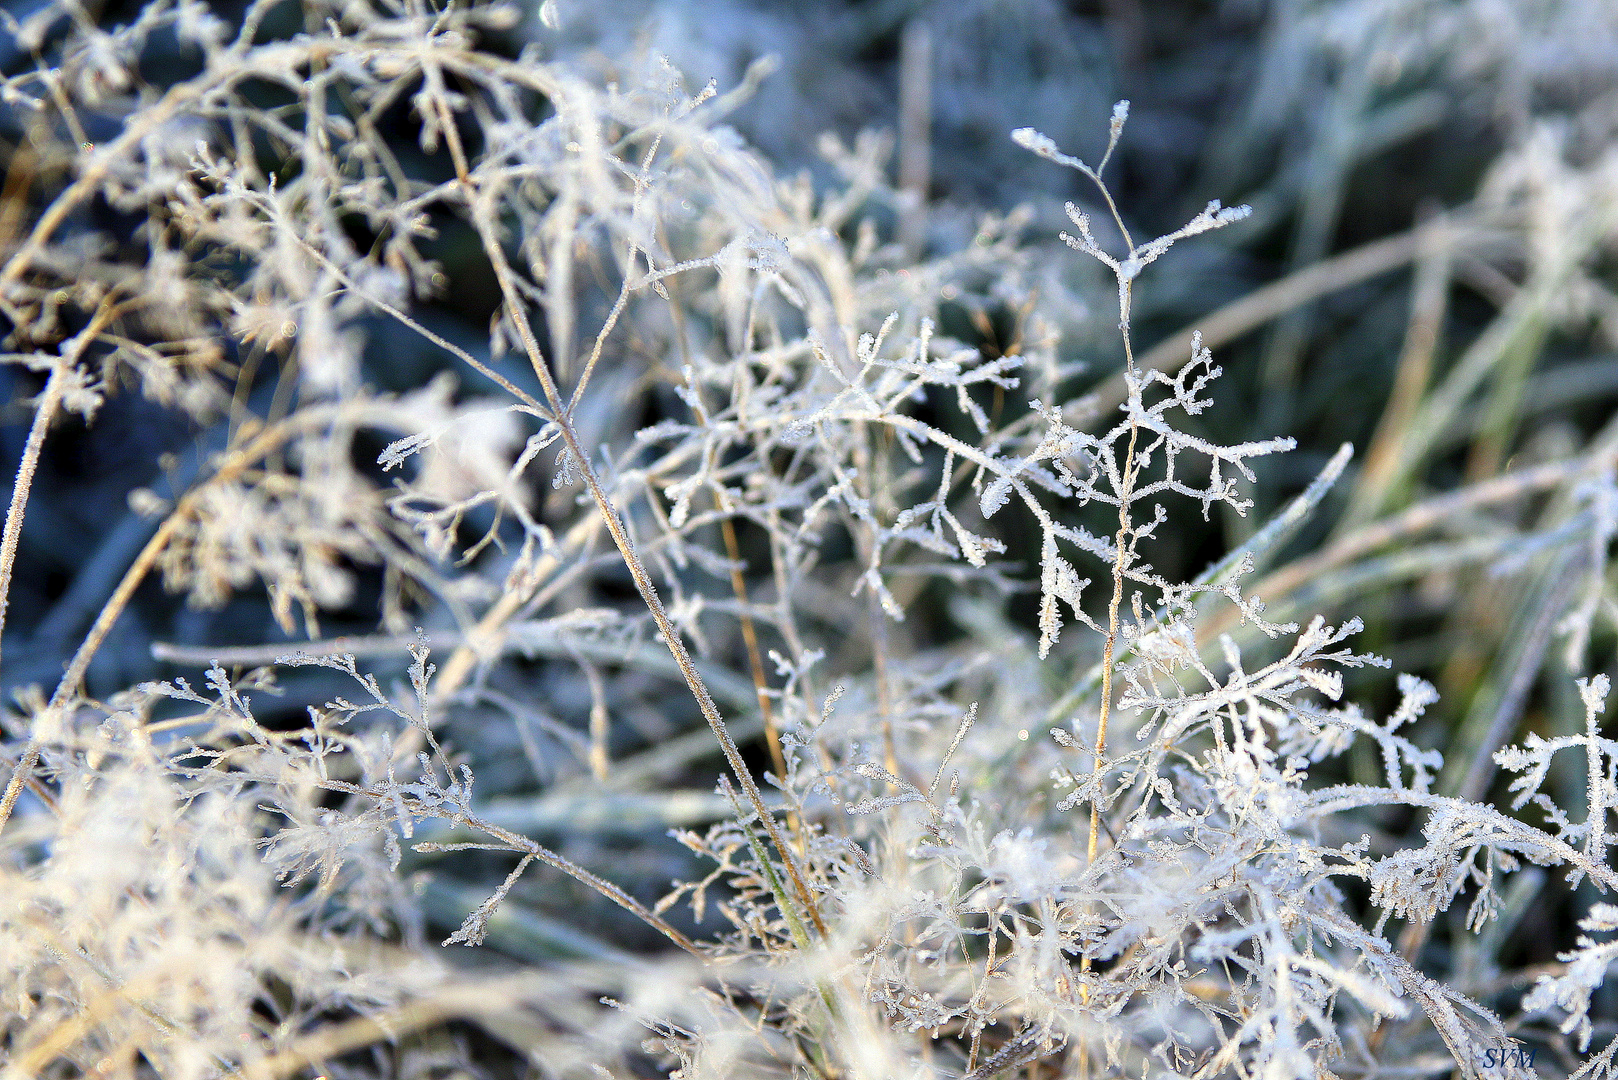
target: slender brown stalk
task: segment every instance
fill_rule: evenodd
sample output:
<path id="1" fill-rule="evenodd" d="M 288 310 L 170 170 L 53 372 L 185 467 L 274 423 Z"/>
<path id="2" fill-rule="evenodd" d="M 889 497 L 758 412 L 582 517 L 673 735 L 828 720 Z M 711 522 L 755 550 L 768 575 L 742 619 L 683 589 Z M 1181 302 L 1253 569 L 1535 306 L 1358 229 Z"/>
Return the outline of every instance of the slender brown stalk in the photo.
<path id="1" fill-rule="evenodd" d="M 1115 537 L 1115 549 L 1112 567 L 1113 588 L 1109 604 L 1108 622 L 1103 653 L 1101 679 L 1102 683 L 1092 776 L 1096 783 L 1097 797 L 1091 799 L 1087 846 L 1086 866 L 1093 865 L 1097 854 L 1099 831 L 1099 782 L 1106 766 L 1106 738 L 1113 692 L 1113 665 L 1119 630 L 1119 612 L 1123 595 L 1129 533 L 1131 528 L 1130 495 L 1136 474 L 1135 453 L 1139 431 L 1138 424 L 1131 421 L 1127 449 L 1121 472 L 1121 486 L 1119 492 L 1119 527 Z M 1121 324 L 1124 340 L 1127 370 L 1133 377 L 1135 365 L 1129 333 L 1128 304 L 1130 284 L 1122 285 Z M 1092 963 L 1088 952 L 1081 959 L 1081 971 L 1088 972 Z"/>
<path id="2" fill-rule="evenodd" d="M 103 298 L 89 324 L 66 343 L 57 362 L 52 367 L 46 385 L 38 401 L 19 465 L 0 542 L 0 636 L 3 632 L 9 599 L 9 591 L 27 503 L 45 438 L 60 409 L 68 376 L 107 323 L 123 309 L 112 292 Z"/>
<path id="3" fill-rule="evenodd" d="M 703 955 L 696 943 L 656 913 L 645 907 L 619 887 L 525 836 L 478 818 L 461 818 L 456 822 L 488 834 L 512 850 L 522 852 L 567 874 L 611 900 L 662 933 L 683 950 L 696 956 Z M 373 797 L 382 798 L 382 793 L 375 793 Z"/>
<path id="4" fill-rule="evenodd" d="M 3 630 L 11 581 L 27 502 L 46 434 L 60 408 L 68 375 L 89 345 L 118 310 L 112 293 L 102 301 L 88 326 L 70 341 L 59 362 L 53 366 L 44 391 L 37 405 L 18 470 L 0 543 L 0 634 Z M 41 748 L 37 740 L 31 740 L 0 798 L 0 830 L 6 824 L 24 785 L 37 767 Z M 60 685 L 52 701 L 53 708 L 63 691 Z"/>
<path id="5" fill-rule="evenodd" d="M 749 603 L 745 580 L 741 568 L 739 543 L 733 521 L 729 516 L 721 521 L 721 531 L 731 565 L 731 584 L 741 609 L 740 618 L 742 636 L 748 655 L 775 775 L 785 784 L 786 778 L 786 765 L 778 727 L 769 701 L 767 680 L 755 627 L 748 608 Z"/>
<path id="6" fill-rule="evenodd" d="M 1451 232 L 1442 228 L 1442 218 L 1417 232 L 1422 246 L 1413 284 L 1409 323 L 1390 398 L 1367 451 L 1362 470 L 1338 529 L 1342 533 L 1370 519 L 1385 502 L 1404 450 L 1405 438 L 1430 383 L 1437 346 L 1447 306 L 1453 259 Z"/>
<path id="7" fill-rule="evenodd" d="M 53 367 L 36 405 L 35 412 L 18 467 L 0 543 L 0 634 L 3 634 L 9 599 L 9 590 L 25 511 L 46 434 L 60 407 L 66 366 L 59 364 Z"/>
<path id="8" fill-rule="evenodd" d="M 467 198 L 473 222 L 493 267 L 510 316 L 553 413 L 560 435 L 623 559 L 640 594 L 706 720 L 715 735 L 747 799 L 779 852 L 799 900 L 823 937 L 828 931 L 798 868 L 786 836 L 768 808 L 730 733 L 718 708 L 667 612 L 616 507 L 601 485 L 534 334 L 511 269 L 476 180 L 465 180 Z"/>

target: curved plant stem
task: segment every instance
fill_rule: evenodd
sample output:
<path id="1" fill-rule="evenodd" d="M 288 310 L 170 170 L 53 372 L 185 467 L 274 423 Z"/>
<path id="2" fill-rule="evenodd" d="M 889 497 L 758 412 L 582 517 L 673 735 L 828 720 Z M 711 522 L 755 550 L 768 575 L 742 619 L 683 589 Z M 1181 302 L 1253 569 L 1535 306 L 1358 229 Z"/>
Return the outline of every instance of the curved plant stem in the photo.
<path id="1" fill-rule="evenodd" d="M 26 506 L 45 438 L 61 407 L 69 374 L 101 331 L 126 305 L 116 304 L 114 291 L 103 298 L 89 324 L 79 333 L 67 341 L 51 371 L 37 404 L 18 469 L 0 542 L 0 638 L 3 634 L 9 598 L 9 592 Z"/>
<path id="2" fill-rule="evenodd" d="M 0 290 L 19 280 L 58 228 L 76 208 L 93 196 L 111 169 L 145 138 L 180 111 L 182 107 L 212 91 L 219 83 L 241 72 L 233 65 L 221 65 L 195 79 L 181 81 L 171 88 L 156 102 L 138 111 L 117 138 L 90 154 L 78 178 L 46 208 L 28 237 L 0 269 Z"/>
<path id="3" fill-rule="evenodd" d="M 9 599 L 9 591 L 26 505 L 46 433 L 60 406 L 65 367 L 59 365 L 53 368 L 38 402 L 19 465 L 0 542 L 0 634 L 3 634 Z"/>
<path id="4" fill-rule="evenodd" d="M 0 636 L 3 632 L 11 581 L 27 502 L 46 434 L 60 409 L 68 376 L 89 345 L 119 309 L 114 300 L 115 294 L 108 294 L 102 301 L 88 326 L 71 340 L 52 369 L 36 409 L 18 469 L 3 531 L 0 535 Z M 40 749 L 37 740 L 31 740 L 0 798 L 0 830 L 5 826 L 24 785 L 37 765 Z M 57 696 L 63 692 L 59 685 Z"/>

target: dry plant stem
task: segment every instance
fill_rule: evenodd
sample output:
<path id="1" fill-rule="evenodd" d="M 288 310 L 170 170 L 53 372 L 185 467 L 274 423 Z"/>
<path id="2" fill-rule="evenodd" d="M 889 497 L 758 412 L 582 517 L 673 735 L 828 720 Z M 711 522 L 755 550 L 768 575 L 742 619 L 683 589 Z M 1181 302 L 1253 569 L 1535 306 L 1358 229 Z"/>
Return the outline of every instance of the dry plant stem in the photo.
<path id="1" fill-rule="evenodd" d="M 1376 430 L 1340 529 L 1361 524 L 1383 505 L 1397 471 L 1406 436 L 1431 379 L 1434 356 L 1444 318 L 1452 272 L 1453 232 L 1442 228 L 1442 219 L 1417 232 L 1425 246 L 1418 259 L 1412 296 L 1410 320 L 1390 399 Z"/>
<path id="2" fill-rule="evenodd" d="M 144 1012 L 137 1003 L 141 994 L 155 987 L 161 980 L 161 975 L 154 974 L 122 984 L 108 986 L 84 1005 L 78 1015 L 68 1022 L 57 1026 L 44 1038 L 16 1057 L 0 1075 L 0 1080 L 34 1080 L 49 1064 L 68 1051 L 79 1038 L 107 1019 L 115 1010 L 120 1001 L 127 1002 Z M 164 1027 L 170 1026 L 159 1017 L 147 1014 L 146 1019 Z"/>
<path id="3" fill-rule="evenodd" d="M 33 183 L 39 164 L 38 156 L 25 140 L 12 154 L 3 185 L 0 185 L 0 245 L 9 246 L 15 234 L 27 207 L 26 192 Z"/>
<path id="4" fill-rule="evenodd" d="M 465 642 L 458 644 L 434 680 L 433 696 L 440 703 L 462 686 L 480 658 L 480 646 L 490 638 L 514 616 L 527 598 L 522 590 L 511 590 L 502 594 L 499 600 L 487 610 Z"/>
<path id="5" fill-rule="evenodd" d="M 887 615 L 875 591 L 867 591 L 866 615 L 873 665 L 872 676 L 875 686 L 883 749 L 883 767 L 894 776 L 904 776 L 897 755 L 892 722 L 893 710 L 891 683 L 888 667 L 889 645 Z M 871 452 L 869 424 L 861 423 L 856 426 L 857 434 L 853 446 L 853 461 L 858 473 L 856 479 L 861 497 L 868 500 L 876 496 L 872 489 L 873 463 Z M 861 563 L 871 565 L 876 549 L 876 539 L 872 527 L 864 527 L 850 516 L 844 525 L 856 539 Z"/>
<path id="6" fill-rule="evenodd" d="M 1118 551 L 1113 567 L 1113 593 L 1109 603 L 1109 621 L 1103 652 L 1101 698 L 1094 754 L 1093 777 L 1099 777 L 1105 767 L 1105 747 L 1112 695 L 1113 662 L 1118 634 L 1118 615 L 1124 588 L 1123 565 L 1128 526 L 1127 509 L 1120 509 L 1121 524 L 1116 539 Z M 1092 865 L 1096 857 L 1099 828 L 1099 814 L 1096 802 L 1091 800 L 1086 865 Z M 1132 459 L 1137 433 L 1132 429 L 1129 444 Z M 1090 958 L 1086 953 L 1081 964 L 1081 970 L 1089 970 Z M 1131 471 L 1126 466 L 1126 476 Z"/>
<path id="7" fill-rule="evenodd" d="M 867 596 L 867 617 L 872 641 L 873 677 L 876 685 L 878 710 L 883 747 L 884 767 L 893 776 L 904 776 L 898 759 L 893 730 L 891 685 L 887 661 L 888 649 L 887 616 L 873 592 Z"/>
<path id="8" fill-rule="evenodd" d="M 229 65 L 220 65 L 218 69 L 193 80 L 183 81 L 170 88 L 157 102 L 138 112 L 118 137 L 92 154 L 78 179 L 58 196 L 44 212 L 25 241 L 0 270 L 0 294 L 23 275 L 31 262 L 43 249 L 55 231 L 82 202 L 91 197 L 114 163 L 124 159 L 141 141 L 170 119 L 184 106 L 212 91 L 218 82 L 241 71 Z"/>
<path id="9" fill-rule="evenodd" d="M 777 778 L 785 784 L 787 775 L 780 735 L 767 694 L 767 680 L 754 624 L 748 609 L 748 596 L 741 568 L 739 544 L 733 520 L 727 517 L 721 521 L 721 531 L 731 565 L 731 583 L 741 609 L 740 623 L 742 635 L 749 659 L 751 672 L 756 687 L 759 706 L 764 723 L 771 760 Z"/>
<path id="10" fill-rule="evenodd" d="M 543 989 L 550 976 L 518 975 L 495 979 L 468 981 L 442 988 L 426 998 L 385 1011 L 323 1027 L 292 1042 L 285 1050 L 245 1063 L 237 1075 L 243 1080 L 275 1080 L 377 1042 L 390 1042 L 455 1017 L 474 1019 L 494 1013 L 523 1010 L 525 1000 Z"/>
<path id="11" fill-rule="evenodd" d="M 19 468 L 0 546 L 0 631 L 3 627 L 9 588 L 26 503 L 46 432 L 60 405 L 65 372 L 71 368 L 115 311 L 111 294 L 103 300 L 90 324 L 75 338 L 58 365 L 54 366 L 35 414 Z M 49 708 L 57 708 L 74 689 L 95 650 L 139 582 L 127 576 L 96 622 L 52 698 Z M 31 739 L 0 798 L 0 830 L 6 825 L 23 788 L 37 766 L 41 748 L 37 740 Z M 161 545 L 150 556 L 154 561 Z M 164 529 L 157 534 L 166 540 Z M 139 574 L 143 577 L 149 561 Z"/>
<path id="12" fill-rule="evenodd" d="M 1119 528 L 1116 535 L 1113 567 L 1113 589 L 1109 604 L 1108 627 L 1103 650 L 1101 699 L 1094 753 L 1093 779 L 1098 780 L 1105 768 L 1105 748 L 1112 696 L 1113 664 L 1118 635 L 1119 611 L 1124 591 L 1124 574 L 1128 548 L 1127 544 L 1131 523 L 1129 511 L 1131 491 L 1135 475 L 1135 451 L 1138 435 L 1138 425 L 1131 422 L 1119 497 Z M 1132 375 L 1135 370 L 1128 320 L 1130 286 L 1127 282 L 1122 285 L 1121 320 L 1127 369 Z M 1097 803 L 1093 798 L 1090 805 L 1086 866 L 1093 866 L 1096 858 L 1100 823 Z M 1081 960 L 1081 972 L 1089 972 L 1091 965 L 1091 955 L 1086 951 Z M 1089 1056 L 1084 1052 L 1081 1063 L 1086 1070 Z M 1088 998 L 1087 987 L 1083 987 L 1083 997 Z"/>
<path id="13" fill-rule="evenodd" d="M 334 418 L 333 408 L 311 408 L 258 432 L 247 444 L 230 453 L 214 474 L 191 490 L 161 524 L 133 562 L 85 636 L 47 705 L 47 710 L 60 710 L 79 692 L 89 664 L 135 592 L 172 537 L 194 511 L 205 493 L 215 484 L 231 480 L 278 450 L 302 428 L 317 426 Z M 38 764 L 41 748 L 38 740 L 31 740 L 0 799 L 0 829 L 4 828 L 27 779 Z"/>
<path id="14" fill-rule="evenodd" d="M 0 543 L 0 634 L 3 634 L 9 599 L 9 591 L 26 505 L 46 434 L 60 407 L 65 367 L 59 364 L 53 367 L 37 404 L 18 469 Z"/>
<path id="15" fill-rule="evenodd" d="M 1547 314 L 1570 283 L 1561 275 L 1548 272 L 1534 274 L 1449 367 L 1443 379 L 1426 395 L 1412 418 L 1390 487 L 1395 490 L 1413 484 L 1421 469 L 1430 462 L 1439 444 L 1467 412 L 1474 395 L 1488 382 L 1494 383 L 1484 408 L 1474 410 L 1485 419 L 1473 450 L 1491 442 L 1516 409 L 1524 366 L 1533 360 L 1548 331 Z M 1465 479 L 1472 483 L 1497 468 L 1501 459 L 1491 449 L 1484 456 L 1494 464 L 1483 470 L 1484 458 L 1470 456 Z"/>
<path id="16" fill-rule="evenodd" d="M 492 836 L 513 851 L 528 855 L 573 877 L 619 905 L 665 935 L 676 945 L 695 956 L 703 955 L 697 944 L 657 914 L 648 909 L 615 885 L 525 836 L 477 818 L 457 817 L 452 821 Z M 373 798 L 385 798 L 382 792 L 371 792 Z M 346 789 L 348 785 L 341 785 L 338 790 Z"/>
<path id="17" fill-rule="evenodd" d="M 535 336 L 484 199 L 487 195 L 468 178 L 465 189 L 471 216 L 496 275 L 510 315 L 551 408 L 565 447 L 579 471 L 640 593 L 700 709 L 718 741 L 747 798 L 779 852 L 798 897 L 822 937 L 828 932 L 796 865 L 789 842 L 766 805 L 714 701 L 666 611 L 617 510 L 602 487 L 576 431 Z"/>
<path id="18" fill-rule="evenodd" d="M 89 631 L 69 665 L 50 702 L 50 709 L 60 708 L 80 690 L 85 673 L 94 655 L 133 594 L 164 548 L 197 503 L 195 499 L 187 499 L 167 518 L 139 554 Z M 5 815 L 0 812 L 0 826 L 4 825 Z"/>
<path id="19" fill-rule="evenodd" d="M 348 289 L 430 342 L 462 361 L 475 371 L 503 389 L 538 417 L 548 420 L 550 413 L 542 404 L 502 375 L 465 350 L 432 331 L 395 306 L 365 290 L 349 275 L 306 239 L 293 227 L 289 225 L 286 232 L 299 246 Z M 262 209 L 271 214 L 276 215 L 275 203 L 260 203 Z"/>
<path id="20" fill-rule="evenodd" d="M 60 408 L 67 375 L 115 312 L 114 293 L 103 298 L 90 323 L 68 342 L 57 363 L 53 366 L 37 405 L 19 465 L 0 543 L 0 636 L 2 636 L 9 602 L 9 591 L 28 498 L 46 435 Z"/>

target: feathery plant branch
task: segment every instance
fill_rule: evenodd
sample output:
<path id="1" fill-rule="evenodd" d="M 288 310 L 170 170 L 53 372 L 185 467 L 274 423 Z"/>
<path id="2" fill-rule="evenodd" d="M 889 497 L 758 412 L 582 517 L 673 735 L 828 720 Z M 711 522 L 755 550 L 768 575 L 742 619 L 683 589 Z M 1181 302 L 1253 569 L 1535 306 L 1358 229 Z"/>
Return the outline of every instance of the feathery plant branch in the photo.
<path id="1" fill-rule="evenodd" d="M 1068 202 L 1067 214 L 1080 231 L 1077 239 L 1063 232 L 1061 239 L 1071 247 L 1097 259 L 1114 273 L 1118 291 L 1119 329 L 1124 349 L 1127 395 L 1127 438 L 1120 472 L 1112 477 L 1118 514 L 1111 571 L 1112 582 L 1100 667 L 1100 698 L 1091 781 L 1097 793 L 1091 800 L 1086 852 L 1086 863 L 1095 863 L 1099 832 L 1099 794 L 1102 775 L 1107 767 L 1106 748 L 1108 727 L 1113 701 L 1113 670 L 1119 634 L 1119 615 L 1125 592 L 1125 574 L 1130 568 L 1135 529 L 1131 516 L 1138 473 L 1137 447 L 1141 429 L 1139 417 L 1143 379 L 1135 365 L 1130 318 L 1130 300 L 1134 280 L 1143 267 L 1157 258 L 1179 239 L 1238 220 L 1252 212 L 1246 207 L 1222 209 L 1214 202 L 1191 223 L 1176 232 L 1137 248 L 1101 175 L 1119 142 L 1128 114 L 1129 101 L 1120 101 L 1113 110 L 1107 146 L 1100 162 L 1094 169 L 1079 159 L 1060 152 L 1049 138 L 1027 127 L 1012 133 L 1016 142 L 1043 157 L 1076 170 L 1090 179 L 1103 199 L 1124 242 L 1127 252 L 1121 260 L 1106 253 L 1094 239 L 1087 216 Z M 1081 970 L 1089 971 L 1091 958 L 1088 952 L 1081 958 Z M 1199 337 L 1193 339 L 1193 356 L 1202 351 Z"/>

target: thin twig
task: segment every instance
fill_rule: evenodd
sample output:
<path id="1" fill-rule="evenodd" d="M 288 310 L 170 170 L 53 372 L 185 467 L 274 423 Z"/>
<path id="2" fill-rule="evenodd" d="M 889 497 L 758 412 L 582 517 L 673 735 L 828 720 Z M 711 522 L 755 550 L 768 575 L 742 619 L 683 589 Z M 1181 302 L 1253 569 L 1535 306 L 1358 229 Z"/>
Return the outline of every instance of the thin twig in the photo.
<path id="1" fill-rule="evenodd" d="M 115 302 L 115 292 L 103 298 L 89 324 L 69 341 L 52 367 L 45 387 L 39 399 L 18 467 L 0 544 L 0 637 L 3 633 L 9 598 L 9 593 L 27 502 L 47 432 L 57 416 L 65 391 L 64 384 L 91 343 L 120 308 Z"/>
<path id="2" fill-rule="evenodd" d="M 749 609 L 749 600 L 742 568 L 738 539 L 732 517 L 721 520 L 721 532 L 731 564 L 731 583 L 740 608 L 741 630 L 748 657 L 775 775 L 784 785 L 787 776 L 786 765 L 778 727 L 769 700 L 767 679 L 755 627 Z"/>
<path id="3" fill-rule="evenodd" d="M 46 434 L 60 407 L 66 365 L 54 365 L 36 406 L 32 422 L 18 467 L 0 544 L 0 634 L 3 634 L 9 598 L 9 591 L 26 505 Z"/>

